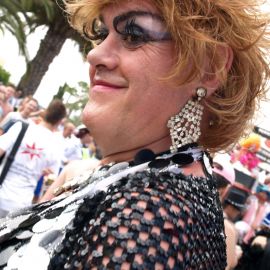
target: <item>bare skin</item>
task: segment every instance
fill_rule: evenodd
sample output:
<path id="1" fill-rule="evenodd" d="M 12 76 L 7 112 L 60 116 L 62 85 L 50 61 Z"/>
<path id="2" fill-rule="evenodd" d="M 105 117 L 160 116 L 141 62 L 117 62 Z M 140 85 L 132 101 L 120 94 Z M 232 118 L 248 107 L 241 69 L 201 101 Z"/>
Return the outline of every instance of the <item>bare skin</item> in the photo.
<path id="1" fill-rule="evenodd" d="M 132 160 L 138 151 L 145 148 L 150 149 L 155 153 L 163 152 L 169 149 L 171 142 L 167 122 L 171 116 L 177 114 L 188 100 L 194 95 L 194 90 L 199 87 L 207 89 L 207 98 L 220 86 L 217 76 L 208 76 L 209 62 L 206 56 L 202 69 L 205 69 L 205 74 L 188 83 L 179 86 L 179 77 L 173 77 L 167 80 L 161 80 L 157 78 L 165 78 L 177 58 L 172 41 L 140 43 L 133 48 L 129 48 L 134 44 L 126 44 L 114 27 L 113 22 L 115 18 L 132 10 L 140 10 L 154 14 L 159 14 L 151 1 L 129 1 L 116 5 L 110 5 L 102 11 L 103 24 L 108 34 L 94 49 L 89 52 L 87 59 L 90 65 L 89 74 L 91 84 L 89 94 L 89 100 L 83 112 L 83 122 L 90 130 L 104 157 L 102 163 Z M 137 20 L 140 26 L 145 27 L 151 21 L 152 31 L 167 32 L 166 27 L 158 20 L 151 20 L 149 16 L 144 20 Z M 223 48 L 224 62 L 224 68 L 229 68 L 232 58 L 231 50 Z M 204 175 L 201 171 L 197 175 Z"/>
<path id="2" fill-rule="evenodd" d="M 39 202 L 42 202 L 50 200 L 55 197 L 54 191 L 59 187 L 63 185 L 66 182 L 73 179 L 76 176 L 88 171 L 92 170 L 99 165 L 99 161 L 98 161 L 94 159 L 88 159 L 84 160 L 75 160 L 71 162 L 63 168 L 63 169 L 57 178 L 53 183 L 48 189 L 44 195 L 40 198 Z"/>

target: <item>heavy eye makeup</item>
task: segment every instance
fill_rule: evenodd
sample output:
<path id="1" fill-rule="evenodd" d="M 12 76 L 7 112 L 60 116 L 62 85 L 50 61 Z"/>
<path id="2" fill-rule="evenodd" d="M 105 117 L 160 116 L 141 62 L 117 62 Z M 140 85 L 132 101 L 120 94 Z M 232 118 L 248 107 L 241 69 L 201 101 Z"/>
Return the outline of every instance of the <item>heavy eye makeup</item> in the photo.
<path id="1" fill-rule="evenodd" d="M 166 29 L 165 25 L 162 19 L 159 15 L 143 11 L 132 11 L 116 16 L 113 20 L 113 25 L 115 30 L 120 36 L 122 42 L 125 47 L 132 49 L 134 49 L 144 45 L 145 44 L 151 42 L 158 42 L 171 40 L 171 35 Z M 98 45 L 105 40 L 109 33 L 108 29 L 104 23 L 102 18 L 94 20 L 92 24 L 92 34 L 88 36 L 91 41 Z"/>
<path id="2" fill-rule="evenodd" d="M 94 45 L 98 45 L 103 41 L 105 40 L 109 33 L 109 31 L 103 21 L 102 17 L 98 18 L 95 18 L 92 22 L 91 31 L 90 35 L 86 29 L 86 24 L 83 28 L 83 31 L 85 38 L 91 41 Z"/>

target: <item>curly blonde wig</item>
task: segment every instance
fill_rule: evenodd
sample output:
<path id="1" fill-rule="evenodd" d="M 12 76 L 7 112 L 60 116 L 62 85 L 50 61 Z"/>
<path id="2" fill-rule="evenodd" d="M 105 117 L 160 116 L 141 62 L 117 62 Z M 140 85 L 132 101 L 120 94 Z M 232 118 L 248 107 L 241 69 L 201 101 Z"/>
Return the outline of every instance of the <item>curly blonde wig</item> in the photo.
<path id="1" fill-rule="evenodd" d="M 268 62 L 266 57 L 270 46 L 269 33 L 267 27 L 269 20 L 268 14 L 263 14 L 260 8 L 262 1 L 256 0 L 153 0 L 152 2 L 160 12 L 174 40 L 178 58 L 169 76 L 177 76 L 177 74 L 186 74 L 181 83 L 189 82 L 202 73 L 202 63 L 207 55 L 210 61 L 211 72 L 208 76 L 215 75 L 220 80 L 220 86 L 216 92 L 205 101 L 209 124 L 204 125 L 200 143 L 205 148 L 213 152 L 224 149 L 238 141 L 245 130 L 249 127 L 259 101 L 265 97 L 269 72 Z M 125 0 L 69 0 L 67 4 L 67 10 L 70 16 L 71 25 L 81 33 L 86 32 L 91 34 L 91 27 L 93 19 L 98 16 L 104 7 L 113 3 L 119 3 Z M 224 57 L 218 48 L 229 46 L 233 52 L 233 62 L 228 72 L 224 66 Z M 187 75 L 186 68 L 192 62 L 192 68 Z"/>

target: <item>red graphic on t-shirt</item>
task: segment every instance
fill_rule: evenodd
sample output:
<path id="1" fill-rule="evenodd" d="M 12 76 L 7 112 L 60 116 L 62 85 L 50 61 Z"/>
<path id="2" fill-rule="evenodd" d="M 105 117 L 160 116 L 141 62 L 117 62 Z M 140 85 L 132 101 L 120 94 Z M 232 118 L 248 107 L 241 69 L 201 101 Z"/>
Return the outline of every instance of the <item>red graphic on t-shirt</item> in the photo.
<path id="1" fill-rule="evenodd" d="M 31 161 L 34 156 L 35 156 L 39 158 L 40 158 L 41 150 L 42 152 L 43 148 L 36 148 L 35 143 L 33 143 L 32 146 L 31 146 L 27 144 L 26 145 L 26 150 L 23 151 L 22 154 L 29 154 Z"/>

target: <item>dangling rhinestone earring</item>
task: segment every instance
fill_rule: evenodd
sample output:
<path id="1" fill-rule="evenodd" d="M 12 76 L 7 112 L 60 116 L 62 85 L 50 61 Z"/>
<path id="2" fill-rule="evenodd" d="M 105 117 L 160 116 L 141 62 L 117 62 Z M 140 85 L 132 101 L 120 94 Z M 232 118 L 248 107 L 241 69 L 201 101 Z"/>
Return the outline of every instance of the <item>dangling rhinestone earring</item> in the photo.
<path id="1" fill-rule="evenodd" d="M 207 91 L 204 87 L 200 87 L 196 89 L 196 96 L 189 100 L 188 101 L 177 115 L 174 116 L 169 119 L 167 125 L 170 130 L 170 134 L 172 142 L 172 145 L 169 150 L 173 153 L 177 152 L 177 149 L 184 145 L 197 142 L 201 134 L 200 124 L 202 117 L 204 107 L 199 102 L 207 95 Z"/>

